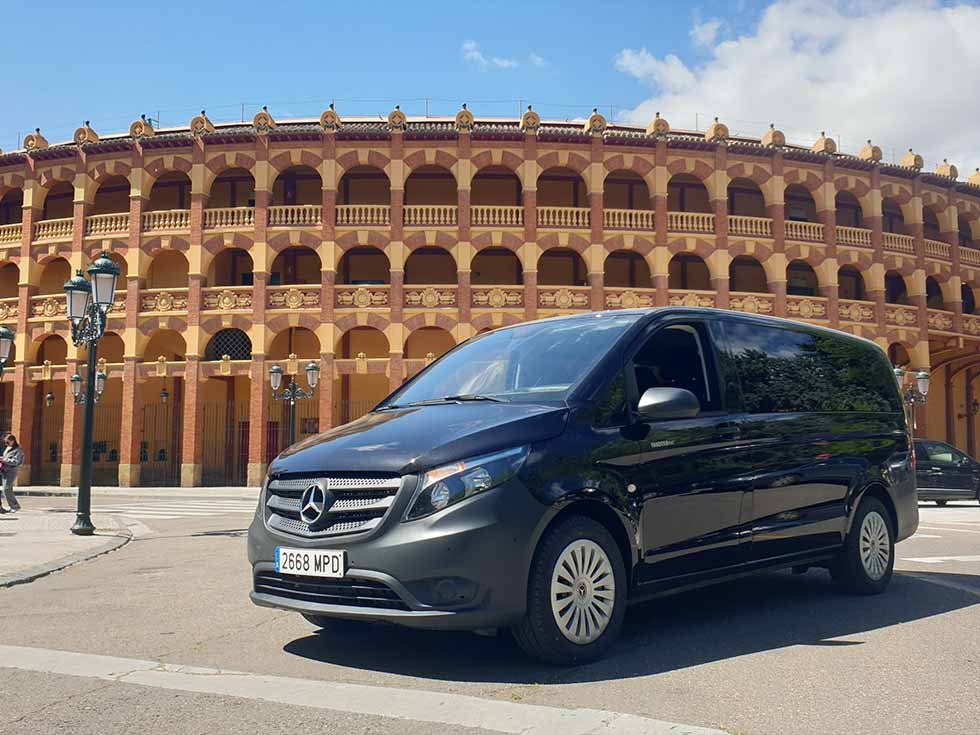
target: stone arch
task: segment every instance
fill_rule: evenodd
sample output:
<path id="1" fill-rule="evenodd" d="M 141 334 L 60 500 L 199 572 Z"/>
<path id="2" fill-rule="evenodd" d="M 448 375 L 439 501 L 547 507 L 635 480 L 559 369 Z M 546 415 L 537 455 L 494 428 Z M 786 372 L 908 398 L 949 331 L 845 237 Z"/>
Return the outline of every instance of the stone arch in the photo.
<path id="1" fill-rule="evenodd" d="M 181 170 L 170 170 L 163 172 L 148 185 L 149 196 L 145 204 L 145 211 L 190 210 L 191 202 L 192 183 L 189 174 Z"/>
<path id="2" fill-rule="evenodd" d="M 697 254 L 689 252 L 682 252 L 674 255 L 668 263 L 668 288 L 674 290 L 700 290 L 707 291 L 712 289 L 711 278 L 711 273 L 705 259 Z"/>
<path id="3" fill-rule="evenodd" d="M 541 188 L 541 179 L 550 169 L 574 172 L 583 182 L 585 197 L 590 193 L 590 185 L 587 174 L 591 163 L 588 157 L 578 152 L 566 149 L 554 150 L 539 156 L 536 161 L 538 174 L 534 183 L 539 192 Z"/>
<path id="4" fill-rule="evenodd" d="M 799 183 L 793 183 L 787 185 L 784 191 L 784 214 L 786 221 L 819 222 L 816 200 L 813 190 Z"/>
<path id="5" fill-rule="evenodd" d="M 905 305 L 911 305 L 909 294 L 910 277 L 905 275 L 898 271 L 894 270 L 890 270 L 885 273 L 885 301 L 890 304 Z"/>
<path id="6" fill-rule="evenodd" d="M 672 174 L 667 183 L 667 206 L 669 211 L 682 212 L 711 213 L 714 211 L 709 190 L 704 180 L 695 173 L 684 171 Z"/>
<path id="7" fill-rule="evenodd" d="M 769 293 L 768 279 L 765 268 L 756 258 L 748 255 L 740 255 L 732 259 L 729 265 L 729 283 L 731 292 L 750 293 Z"/>
<path id="8" fill-rule="evenodd" d="M 471 285 L 523 285 L 523 265 L 519 257 L 513 250 L 497 246 L 491 246 L 482 249 L 475 253 L 470 263 L 471 279 Z"/>
<path id="9" fill-rule="evenodd" d="M 208 287 L 225 287 L 247 285 L 253 269 L 253 262 L 250 253 L 242 248 L 234 247 L 220 249 L 211 260 L 207 268 L 206 283 Z"/>
<path id="10" fill-rule="evenodd" d="M 909 203 L 901 204 L 899 200 L 888 196 L 882 198 L 882 217 L 883 231 L 892 233 L 903 234 L 909 234 L 906 223 L 909 217 L 910 212 L 908 211 L 911 206 Z"/>
<path id="11" fill-rule="evenodd" d="M 737 161 L 727 168 L 728 187 L 730 190 L 732 182 L 739 180 L 751 181 L 764 198 L 764 206 L 772 205 L 769 183 L 772 178 L 771 170 L 766 166 L 748 161 Z"/>
<path id="12" fill-rule="evenodd" d="M 642 175 L 631 169 L 616 169 L 606 173 L 603 185 L 603 208 L 608 209 L 620 209 L 652 211 L 654 207 L 652 192 L 647 181 Z"/>
<path id="13" fill-rule="evenodd" d="M 824 182 L 822 172 L 811 168 L 806 168 L 795 166 L 784 168 L 783 178 L 786 190 L 793 185 L 798 185 L 805 189 L 815 201 Z"/>
<path id="14" fill-rule="evenodd" d="M 256 185 L 252 169 L 241 166 L 227 166 L 217 172 L 210 181 L 206 191 L 207 199 L 205 205 L 205 209 L 254 206 Z"/>
<path id="15" fill-rule="evenodd" d="M 252 360 L 252 343 L 246 331 L 240 328 L 232 327 L 218 330 L 209 338 L 204 354 L 204 361 L 211 361 L 221 360 L 226 353 L 233 360 Z"/>
<path id="16" fill-rule="evenodd" d="M 458 183 L 458 159 L 454 154 L 444 149 L 426 147 L 417 150 L 407 156 L 403 160 L 403 171 L 404 177 L 400 183 L 407 192 L 407 181 L 414 175 L 427 169 L 441 169 L 445 171 L 452 177 L 454 186 Z"/>
<path id="17" fill-rule="evenodd" d="M 406 359 L 428 359 L 430 353 L 435 360 L 456 346 L 456 342 L 450 331 L 438 326 L 422 326 L 411 331 L 405 339 L 403 351 Z"/>
<path id="18" fill-rule="evenodd" d="M 977 304 L 976 292 L 970 285 L 964 282 L 960 287 L 960 298 L 962 306 L 962 313 L 971 315 L 976 314 Z"/>
<path id="19" fill-rule="evenodd" d="M 846 264 L 839 267 L 837 275 L 838 291 L 838 296 L 842 299 L 867 301 L 867 290 L 863 273 L 856 265 Z"/>
<path id="20" fill-rule="evenodd" d="M 301 229 L 290 228 L 285 230 L 275 231 L 267 239 L 267 247 L 270 252 L 277 255 L 292 247 L 304 247 L 315 251 L 319 249 L 322 239 L 319 234 Z"/>
<path id="21" fill-rule="evenodd" d="M 360 319 L 358 314 L 349 314 L 337 317 L 334 322 L 336 330 L 339 334 L 359 326 L 366 326 L 385 333 L 391 325 L 389 320 L 380 314 L 369 313 L 365 319 Z"/>
<path id="22" fill-rule="evenodd" d="M 488 331 L 503 326 L 507 326 L 520 323 L 523 321 L 521 317 L 507 312 L 484 313 L 474 317 L 471 321 L 473 328 L 478 332 Z"/>
<path id="23" fill-rule="evenodd" d="M 853 227 L 860 228 L 864 227 L 865 208 L 860 199 L 853 193 L 849 190 L 844 189 L 836 192 L 835 197 L 835 222 L 837 226 Z"/>
<path id="24" fill-rule="evenodd" d="M 409 253 L 421 248 L 434 247 L 441 248 L 451 252 L 457 246 L 457 237 L 449 232 L 441 231 L 433 231 L 419 228 L 405 237 L 403 241 L 405 248 Z"/>
<path id="25" fill-rule="evenodd" d="M 28 360 L 30 364 L 40 365 L 47 361 L 54 365 L 63 365 L 67 363 L 68 345 L 67 340 L 60 334 L 53 334 L 40 329 L 40 336 L 32 340 L 29 351 Z"/>
<path id="26" fill-rule="evenodd" d="M 483 170 L 491 168 L 500 168 L 508 170 L 517 177 L 523 190 L 525 185 L 524 174 L 524 161 L 522 156 L 513 151 L 501 148 L 494 148 L 472 153 L 470 163 L 471 177 L 474 177 Z M 469 183 L 472 189 L 472 179 L 468 182 L 459 183 Z"/>
<path id="27" fill-rule="evenodd" d="M 204 169 L 203 192 L 210 202 L 215 181 L 221 176 L 231 171 L 242 170 L 246 172 L 251 181 L 254 192 L 255 180 L 254 176 L 255 170 L 255 160 L 243 152 L 227 152 L 217 154 L 206 161 Z"/>
<path id="28" fill-rule="evenodd" d="M 383 250 L 386 249 L 390 242 L 389 236 L 377 230 L 370 230 L 358 229 L 344 234 L 337 238 L 336 243 L 338 252 L 342 252 L 356 247 L 365 246 L 376 247 Z"/>
<path id="29" fill-rule="evenodd" d="M 767 208 L 770 203 L 760 183 L 754 179 L 744 176 L 737 176 L 730 179 L 727 188 L 728 214 L 738 216 L 765 217 L 769 216 Z"/>
<path id="30" fill-rule="evenodd" d="M 578 251 L 571 248 L 553 247 L 543 251 L 539 257 L 537 266 L 538 278 L 538 284 L 544 286 L 584 286 L 588 284 L 586 263 Z"/>
<path id="31" fill-rule="evenodd" d="M 537 191 L 537 206 L 542 207 L 576 207 L 583 208 L 589 206 L 588 196 L 589 192 L 588 183 L 582 171 L 570 166 L 552 165 L 541 169 L 536 179 Z"/>
<path id="32" fill-rule="evenodd" d="M 470 187 L 470 200 L 471 206 L 523 206 L 523 185 L 521 176 L 515 171 L 507 166 L 490 164 L 482 167 L 474 173 L 469 183 Z"/>
<path id="33" fill-rule="evenodd" d="M 16 298 L 19 294 L 19 286 L 20 270 L 17 263 L 10 261 L 0 262 L 0 299 L 11 298 Z"/>
<path id="34" fill-rule="evenodd" d="M 603 166 L 606 172 L 605 176 L 607 180 L 609 175 L 621 171 L 628 171 L 634 173 L 643 180 L 652 196 L 652 192 L 656 189 L 656 169 L 650 157 L 637 154 L 617 153 L 611 155 L 607 155 L 603 161 Z"/>
<path id="35" fill-rule="evenodd" d="M 23 209 L 24 193 L 22 187 L 0 187 L 0 227 L 7 225 L 20 224 L 23 220 Z"/>
<path id="36" fill-rule="evenodd" d="M 787 264 L 786 273 L 787 294 L 801 296 L 818 296 L 820 292 L 820 285 L 817 273 L 809 262 L 801 259 L 794 259 Z"/>
<path id="37" fill-rule="evenodd" d="M 493 247 L 503 248 L 512 251 L 520 257 L 522 253 L 524 242 L 523 238 L 512 233 L 496 229 L 494 230 L 481 233 L 473 238 L 471 242 L 472 247 L 477 251 Z"/>
<path id="38" fill-rule="evenodd" d="M 183 173 L 189 177 L 193 167 L 192 161 L 188 158 L 168 154 L 164 156 L 145 161 L 143 169 L 144 175 L 142 186 L 142 191 L 149 191 L 159 178 L 170 173 Z"/>
<path id="39" fill-rule="evenodd" d="M 286 247 L 279 251 L 270 266 L 269 277 L 269 284 L 274 286 L 279 285 L 321 285 L 321 263 L 319 255 L 315 249 L 304 245 Z"/>
<path id="40" fill-rule="evenodd" d="M 321 354 L 321 343 L 316 333 L 317 321 L 312 319 L 312 325 L 308 322 L 304 324 L 292 325 L 286 324 L 280 327 L 278 323 L 274 328 L 271 322 L 267 325 L 267 332 L 276 334 L 269 342 L 266 351 L 266 356 L 268 360 L 280 361 L 288 359 L 290 355 L 296 355 L 297 359 L 305 361 L 318 360 Z"/>
<path id="41" fill-rule="evenodd" d="M 421 247 L 416 249 L 406 258 L 404 266 L 404 285 L 435 284 L 456 284 L 458 280 L 458 268 L 455 260 L 450 252 L 444 248 L 436 247 Z"/>
<path id="42" fill-rule="evenodd" d="M 538 242 L 541 251 L 553 248 L 567 248 L 583 254 L 589 249 L 590 243 L 588 238 L 572 233 L 555 233 L 553 232 L 546 235 L 539 235 Z"/>
<path id="43" fill-rule="evenodd" d="M 49 185 L 43 185 L 35 190 L 34 205 L 39 211 L 39 220 L 59 219 L 73 217 L 75 189 L 72 181 L 65 179 L 50 180 Z"/>
<path id="44" fill-rule="evenodd" d="M 342 359 L 357 358 L 359 353 L 364 353 L 366 358 L 388 358 L 391 351 L 390 343 L 384 331 L 375 326 L 363 325 L 353 325 L 349 328 L 345 328 L 340 334 L 335 345 L 335 354 L 337 358 Z"/>
<path id="45" fill-rule="evenodd" d="M 649 265 L 640 253 L 629 250 L 617 250 L 608 254 L 604 261 L 603 284 L 607 287 L 653 288 L 653 283 Z"/>
<path id="46" fill-rule="evenodd" d="M 926 290 L 926 302 L 927 308 L 934 309 L 945 309 L 945 301 L 942 287 L 937 279 L 933 275 L 928 275 L 925 280 Z"/>
<path id="47" fill-rule="evenodd" d="M 374 149 L 357 148 L 339 156 L 336 160 L 335 183 L 339 193 L 341 181 L 346 175 L 354 172 L 359 169 L 372 169 L 384 176 L 390 189 L 390 159 L 383 153 Z M 403 182 L 399 181 L 399 185 Z"/>
<path id="48" fill-rule="evenodd" d="M 180 362 L 186 359 L 187 349 L 186 340 L 180 332 L 173 329 L 159 328 L 153 330 L 146 338 L 141 354 L 141 361 L 146 362 L 156 362 L 160 356 L 165 357 L 168 362 Z"/>
<path id="49" fill-rule="evenodd" d="M 336 268 L 336 283 L 347 285 L 380 285 L 390 283 L 391 264 L 387 255 L 382 248 L 367 246 L 356 246 L 340 253 Z"/>
<path id="50" fill-rule="evenodd" d="M 277 174 L 272 184 L 270 206 L 309 205 L 321 206 L 323 201 L 321 176 L 318 168 L 319 160 L 315 159 L 312 163 L 308 161 L 288 166 L 282 170 L 277 170 Z"/>
<path id="51" fill-rule="evenodd" d="M 278 176 L 290 169 L 296 167 L 305 167 L 317 172 L 319 178 L 319 170 L 323 162 L 321 154 L 311 148 L 299 148 L 291 147 L 281 152 L 277 153 L 269 158 L 269 164 L 272 172 Z"/>
<path id="52" fill-rule="evenodd" d="M 72 277 L 73 273 L 70 262 L 65 257 L 57 256 L 43 262 L 38 281 L 38 295 L 55 295 L 64 296 L 64 283 Z"/>
<path id="53" fill-rule="evenodd" d="M 706 186 L 709 181 L 715 172 L 713 163 L 703 159 L 686 156 L 680 156 L 668 161 L 667 165 L 668 181 L 675 176 L 679 175 L 686 174 L 701 181 Z"/>

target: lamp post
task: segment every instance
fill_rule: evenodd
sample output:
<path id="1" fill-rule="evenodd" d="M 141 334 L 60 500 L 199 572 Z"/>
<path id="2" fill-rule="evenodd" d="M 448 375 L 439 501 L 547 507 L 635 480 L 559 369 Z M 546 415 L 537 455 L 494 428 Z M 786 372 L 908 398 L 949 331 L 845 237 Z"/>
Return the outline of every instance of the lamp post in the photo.
<path id="1" fill-rule="evenodd" d="M 294 378 L 280 391 L 282 383 L 284 372 L 281 366 L 277 365 L 270 367 L 269 376 L 273 400 L 289 400 L 289 446 L 295 444 L 296 438 L 296 400 L 313 398 L 318 380 L 319 368 L 317 362 L 311 361 L 305 367 L 306 378 L 310 387 L 308 391 L 300 390 Z"/>
<path id="2" fill-rule="evenodd" d="M 926 370 L 919 370 L 914 373 L 914 380 L 906 386 L 906 369 L 896 365 L 893 370 L 904 403 L 910 416 L 913 430 L 917 428 L 916 424 L 915 407 L 926 403 L 930 380 L 930 373 Z"/>
<path id="3" fill-rule="evenodd" d="M 90 278 L 86 279 L 80 269 L 64 286 L 67 299 L 67 315 L 70 322 L 72 340 L 75 346 L 88 345 L 86 389 L 82 394 L 80 376 L 76 375 L 71 378 L 73 396 L 76 403 L 84 404 L 81 473 L 78 491 L 76 520 L 70 531 L 77 535 L 92 535 L 95 530 L 91 520 L 92 442 L 94 406 L 104 389 L 106 375 L 96 369 L 97 345 L 105 331 L 108 312 L 113 304 L 116 284 L 120 271 L 104 251 L 87 269 Z"/>

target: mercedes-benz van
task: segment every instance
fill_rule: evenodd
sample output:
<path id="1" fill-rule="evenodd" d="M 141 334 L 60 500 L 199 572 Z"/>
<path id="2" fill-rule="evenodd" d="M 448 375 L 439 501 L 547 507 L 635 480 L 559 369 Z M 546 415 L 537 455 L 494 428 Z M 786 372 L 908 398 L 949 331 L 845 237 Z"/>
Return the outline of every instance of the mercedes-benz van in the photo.
<path id="1" fill-rule="evenodd" d="M 706 309 L 667 308 L 593 313 L 518 324 L 471 338 L 424 369 L 362 418 L 295 445 L 272 463 L 249 534 L 248 555 L 254 571 L 251 598 L 256 604 L 299 612 L 322 628 L 336 618 L 383 621 L 421 628 L 486 631 L 509 628 L 528 654 L 560 664 L 594 659 L 610 648 L 631 602 L 768 568 L 826 567 L 839 586 L 857 595 L 881 593 L 892 576 L 895 543 L 912 535 L 918 524 L 913 453 L 902 399 L 886 356 L 876 344 L 846 334 L 789 321 Z"/>

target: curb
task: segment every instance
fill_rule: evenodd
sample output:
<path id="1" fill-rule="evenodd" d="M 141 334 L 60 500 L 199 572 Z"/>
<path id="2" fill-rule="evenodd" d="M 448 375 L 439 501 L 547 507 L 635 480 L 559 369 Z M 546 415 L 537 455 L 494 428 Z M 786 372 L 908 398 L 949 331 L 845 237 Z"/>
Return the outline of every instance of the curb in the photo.
<path id="1" fill-rule="evenodd" d="M 69 567 L 95 558 L 119 549 L 129 543 L 133 537 L 132 531 L 123 525 L 115 531 L 111 536 L 107 536 L 110 540 L 96 548 L 90 550 L 69 555 L 44 564 L 29 568 L 24 571 L 0 577 L 0 589 L 28 583 L 40 578 Z"/>
<path id="2" fill-rule="evenodd" d="M 130 488 L 125 492 L 114 491 L 106 492 L 93 491 L 93 496 L 97 495 L 101 498 L 117 498 L 143 497 L 166 498 L 201 499 L 220 498 L 252 498 L 257 496 L 261 488 L 255 487 L 219 494 L 215 493 L 195 496 L 192 488 L 186 488 L 187 492 L 159 492 L 152 488 Z M 15 492 L 18 497 L 56 497 L 73 498 L 77 497 L 77 490 L 56 488 L 48 489 L 24 489 L 16 488 Z"/>

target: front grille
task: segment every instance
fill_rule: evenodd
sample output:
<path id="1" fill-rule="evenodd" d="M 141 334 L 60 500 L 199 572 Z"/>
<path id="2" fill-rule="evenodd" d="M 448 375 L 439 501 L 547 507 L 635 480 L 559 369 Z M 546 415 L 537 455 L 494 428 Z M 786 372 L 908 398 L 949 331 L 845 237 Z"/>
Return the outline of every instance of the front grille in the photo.
<path id="1" fill-rule="evenodd" d="M 374 580 L 353 578 L 335 579 L 313 578 L 282 574 L 269 571 L 263 571 L 256 574 L 254 580 L 254 592 L 292 600 L 314 603 L 353 606 L 405 611 L 410 609 L 389 586 Z"/>
<path id="2" fill-rule="evenodd" d="M 266 520 L 269 527 L 289 534 L 307 538 L 318 538 L 366 532 L 379 526 L 394 503 L 401 481 L 401 477 L 388 475 L 364 475 L 354 476 L 333 475 L 271 479 L 268 485 L 266 495 Z M 311 524 L 301 517 L 302 496 L 309 485 L 320 482 L 332 495 L 333 503 L 311 531 Z"/>

